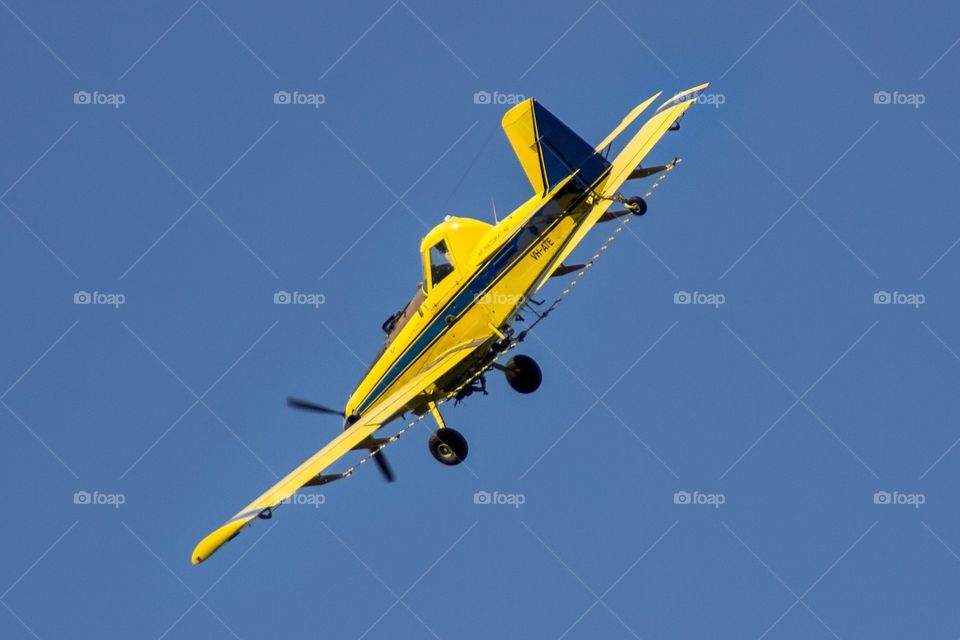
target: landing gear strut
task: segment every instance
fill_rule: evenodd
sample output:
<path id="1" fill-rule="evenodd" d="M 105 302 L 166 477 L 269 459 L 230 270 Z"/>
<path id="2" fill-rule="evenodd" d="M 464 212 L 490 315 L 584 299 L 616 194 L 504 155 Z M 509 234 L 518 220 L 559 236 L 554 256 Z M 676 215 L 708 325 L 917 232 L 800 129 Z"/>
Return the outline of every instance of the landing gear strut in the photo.
<path id="1" fill-rule="evenodd" d="M 429 450 L 435 459 L 441 463 L 450 466 L 458 465 L 466 459 L 468 452 L 468 445 L 464 436 L 454 429 L 447 427 L 435 403 L 430 403 L 429 408 L 438 425 L 438 429 L 431 434 L 428 443 Z"/>

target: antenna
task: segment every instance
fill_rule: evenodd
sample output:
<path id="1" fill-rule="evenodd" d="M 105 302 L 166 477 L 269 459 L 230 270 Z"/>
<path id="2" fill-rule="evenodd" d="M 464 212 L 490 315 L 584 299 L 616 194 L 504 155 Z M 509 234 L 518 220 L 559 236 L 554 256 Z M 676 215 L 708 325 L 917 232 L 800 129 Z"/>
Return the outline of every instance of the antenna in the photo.
<path id="1" fill-rule="evenodd" d="M 499 222 L 495 203 L 493 196 L 491 196 L 491 202 L 493 215 L 495 223 L 496 224 Z"/>

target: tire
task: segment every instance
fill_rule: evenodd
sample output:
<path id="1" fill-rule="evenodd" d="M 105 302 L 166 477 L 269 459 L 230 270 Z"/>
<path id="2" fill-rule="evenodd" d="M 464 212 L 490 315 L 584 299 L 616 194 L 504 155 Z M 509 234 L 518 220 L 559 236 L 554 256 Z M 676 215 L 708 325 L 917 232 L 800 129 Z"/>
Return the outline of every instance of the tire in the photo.
<path id="1" fill-rule="evenodd" d="M 632 213 L 637 216 L 643 216 L 647 211 L 647 202 L 642 198 L 638 196 L 628 199 L 626 202 Z"/>
<path id="2" fill-rule="evenodd" d="M 528 394 L 537 390 L 540 386 L 542 382 L 542 373 L 536 362 L 528 356 L 522 355 L 516 355 L 507 362 L 504 373 L 508 383 L 515 391 L 524 394 Z"/>
<path id="3" fill-rule="evenodd" d="M 458 465 L 466 459 L 468 452 L 468 445 L 466 439 L 456 430 L 449 428 L 435 430 L 431 435 L 428 444 L 431 453 L 435 459 L 443 464 L 450 466 Z"/>

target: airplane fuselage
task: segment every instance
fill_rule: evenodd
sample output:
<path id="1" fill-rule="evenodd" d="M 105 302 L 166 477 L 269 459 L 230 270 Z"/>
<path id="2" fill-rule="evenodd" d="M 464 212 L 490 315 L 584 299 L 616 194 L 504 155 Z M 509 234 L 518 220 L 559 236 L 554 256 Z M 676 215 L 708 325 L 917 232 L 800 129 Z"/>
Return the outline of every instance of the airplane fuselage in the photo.
<path id="1" fill-rule="evenodd" d="M 348 402 L 345 413 L 349 416 L 361 415 L 393 389 L 432 365 L 452 350 L 468 349 L 474 352 L 460 364 L 405 406 L 405 410 L 420 414 L 426 411 L 429 402 L 443 397 L 490 364 L 498 354 L 492 348 L 497 341 L 509 336 L 517 312 L 557 266 L 586 218 L 590 208 L 591 186 L 595 187 L 607 177 L 605 171 L 588 185 L 579 175 L 572 176 L 544 195 L 532 198 L 479 238 L 471 253 L 459 256 L 453 274 L 429 290 L 416 312 L 375 362 Z M 456 225 L 464 219 L 451 218 L 432 231 L 424 240 L 425 247 L 456 232 Z"/>

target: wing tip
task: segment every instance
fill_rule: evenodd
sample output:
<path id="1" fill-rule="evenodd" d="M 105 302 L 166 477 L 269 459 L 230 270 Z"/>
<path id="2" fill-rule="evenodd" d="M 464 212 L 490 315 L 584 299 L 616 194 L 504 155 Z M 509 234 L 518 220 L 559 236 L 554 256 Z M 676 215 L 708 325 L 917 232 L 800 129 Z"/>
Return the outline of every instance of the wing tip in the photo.
<path id="1" fill-rule="evenodd" d="M 704 91 L 711 84 L 707 82 L 688 89 L 687 89 L 676 94 L 659 106 L 656 113 L 658 113 L 671 106 L 680 102 L 696 99 L 700 93 Z"/>
<path id="2" fill-rule="evenodd" d="M 197 544 L 192 554 L 191 559 L 193 565 L 198 565 L 206 560 L 221 547 L 227 542 L 236 537 L 249 520 L 231 521 L 212 532 Z"/>

